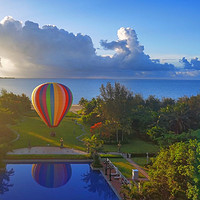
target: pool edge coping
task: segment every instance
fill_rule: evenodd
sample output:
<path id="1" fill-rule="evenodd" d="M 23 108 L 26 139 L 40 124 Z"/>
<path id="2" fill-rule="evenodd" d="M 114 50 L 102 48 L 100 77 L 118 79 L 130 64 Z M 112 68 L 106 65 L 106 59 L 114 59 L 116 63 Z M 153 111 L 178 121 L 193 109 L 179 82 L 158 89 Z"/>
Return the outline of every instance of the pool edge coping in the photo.
<path id="1" fill-rule="evenodd" d="M 19 160 L 7 159 L 9 160 L 4 160 L 4 163 L 11 164 L 29 164 L 37 162 L 51 163 L 56 162 L 73 162 L 77 163 L 75 162 L 80 163 L 89 163 L 93 161 L 91 159 L 85 160 L 81 160 L 65 159 L 52 159 L 54 160 L 48 159 L 27 159 Z"/>
<path id="2" fill-rule="evenodd" d="M 114 187 L 107 178 L 104 174 L 102 169 L 99 169 L 99 170 L 106 181 L 116 195 L 117 196 L 119 200 L 122 200 L 122 198 Z"/>

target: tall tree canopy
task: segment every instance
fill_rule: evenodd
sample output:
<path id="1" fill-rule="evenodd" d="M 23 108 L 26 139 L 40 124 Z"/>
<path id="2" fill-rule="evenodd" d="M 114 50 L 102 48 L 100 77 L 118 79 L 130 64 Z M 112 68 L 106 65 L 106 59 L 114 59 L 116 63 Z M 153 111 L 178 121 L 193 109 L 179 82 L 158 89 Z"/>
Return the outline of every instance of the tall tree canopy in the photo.
<path id="1" fill-rule="evenodd" d="M 167 148 L 160 151 L 158 155 L 153 161 L 153 163 L 149 170 L 150 180 L 147 186 L 146 190 L 148 199 L 167 200 L 183 200 L 189 199 L 196 200 L 200 199 L 200 153 L 199 155 L 200 149 L 200 143 L 196 140 L 191 140 L 188 142 L 182 142 L 176 143 L 172 145 Z"/>

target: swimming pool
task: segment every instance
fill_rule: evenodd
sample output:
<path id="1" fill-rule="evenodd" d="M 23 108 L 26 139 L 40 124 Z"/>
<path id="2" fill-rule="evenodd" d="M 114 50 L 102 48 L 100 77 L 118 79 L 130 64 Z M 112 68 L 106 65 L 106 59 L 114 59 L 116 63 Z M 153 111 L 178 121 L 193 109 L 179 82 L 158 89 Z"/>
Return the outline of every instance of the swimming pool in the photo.
<path id="1" fill-rule="evenodd" d="M 102 175 L 99 171 L 93 171 L 90 167 L 89 163 L 35 163 L 33 164 L 7 164 L 6 171 L 0 173 L 0 199 L 3 200 L 70 200 L 117 200 L 118 198 L 111 188 Z"/>

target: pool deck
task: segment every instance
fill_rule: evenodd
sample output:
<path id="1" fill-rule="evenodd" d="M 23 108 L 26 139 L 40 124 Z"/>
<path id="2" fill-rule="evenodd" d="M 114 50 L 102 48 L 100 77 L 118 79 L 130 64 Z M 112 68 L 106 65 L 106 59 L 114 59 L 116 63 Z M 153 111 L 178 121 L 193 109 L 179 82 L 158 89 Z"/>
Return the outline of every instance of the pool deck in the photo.
<path id="1" fill-rule="evenodd" d="M 87 154 L 86 152 L 79 150 L 67 148 L 53 147 L 32 147 L 30 148 L 26 148 L 16 149 L 11 152 L 9 152 L 6 154 L 12 155 L 16 155 L 39 154 L 62 154 L 79 155 L 83 155 Z"/>
<path id="2" fill-rule="evenodd" d="M 25 159 L 16 160 L 10 159 L 12 160 L 4 160 L 5 163 L 12 164 L 31 164 L 40 162 L 41 163 L 62 163 L 69 162 L 74 164 L 83 163 L 90 163 L 93 161 L 90 159 L 82 160 L 78 160 L 62 159 L 27 159 L 29 160 Z"/>
<path id="3" fill-rule="evenodd" d="M 122 194 L 120 194 L 121 186 L 122 188 L 122 183 L 119 179 L 115 179 L 114 176 L 111 176 L 111 182 L 109 179 L 109 171 L 106 176 L 105 174 L 104 171 L 105 166 L 104 163 L 102 163 L 103 167 L 104 168 L 100 170 L 105 179 L 112 189 L 119 199 L 120 200 L 124 199 L 123 198 Z M 111 173 L 115 173 L 115 170 L 113 169 L 112 168 Z"/>
<path id="4" fill-rule="evenodd" d="M 104 170 L 100 170 L 101 173 L 104 178 L 112 189 L 118 198 L 120 200 L 122 200 L 122 196 L 120 196 L 121 183 L 118 181 L 112 179 L 112 181 L 109 181 L 109 180 L 108 176 L 105 175 L 103 171 Z"/>

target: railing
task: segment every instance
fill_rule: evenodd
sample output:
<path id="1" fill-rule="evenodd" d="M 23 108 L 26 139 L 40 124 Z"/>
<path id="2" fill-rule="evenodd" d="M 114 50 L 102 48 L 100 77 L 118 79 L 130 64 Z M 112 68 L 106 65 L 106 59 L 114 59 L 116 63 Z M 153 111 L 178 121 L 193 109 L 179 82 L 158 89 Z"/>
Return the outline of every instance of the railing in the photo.
<path id="1" fill-rule="evenodd" d="M 124 176 L 112 162 L 107 158 L 104 160 L 104 163 L 107 163 L 105 167 L 107 167 L 107 165 L 113 168 L 116 172 L 117 173 L 113 173 L 109 174 L 112 176 L 116 176 L 113 178 L 117 178 L 121 179 L 121 183 L 123 184 L 130 185 L 130 181 L 125 177 Z"/>

